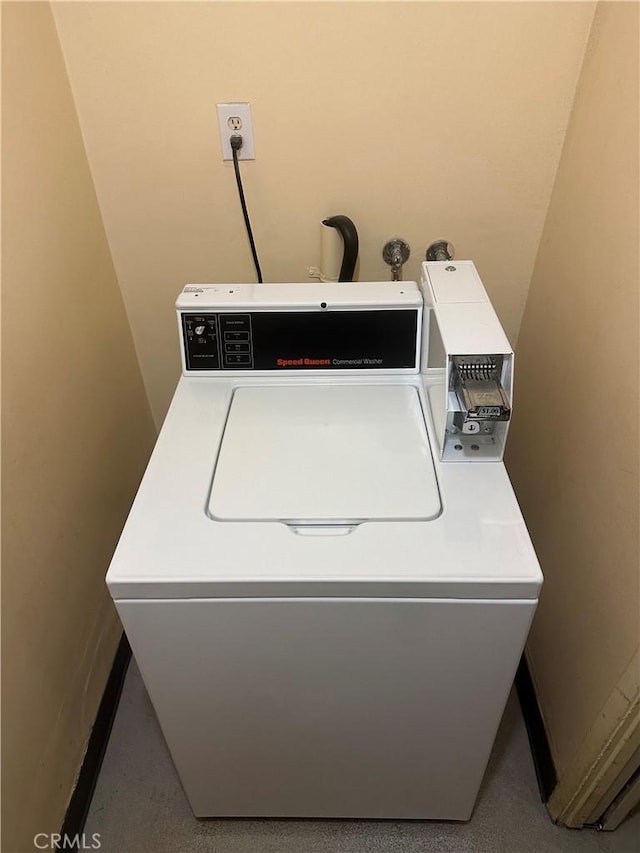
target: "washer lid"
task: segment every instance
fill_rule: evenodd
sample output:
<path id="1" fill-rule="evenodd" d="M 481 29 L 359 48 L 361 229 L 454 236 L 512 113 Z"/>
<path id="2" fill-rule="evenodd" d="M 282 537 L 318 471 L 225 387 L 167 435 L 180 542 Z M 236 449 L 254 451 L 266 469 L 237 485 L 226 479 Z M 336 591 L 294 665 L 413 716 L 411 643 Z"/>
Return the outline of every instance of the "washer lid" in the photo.
<path id="1" fill-rule="evenodd" d="M 281 521 L 296 525 L 347 525 L 363 521 L 432 520 L 441 513 L 441 502 L 422 408 L 416 387 L 397 385 L 308 385 L 241 387 L 234 392 L 214 474 L 208 507 L 210 518 L 223 521 Z"/>

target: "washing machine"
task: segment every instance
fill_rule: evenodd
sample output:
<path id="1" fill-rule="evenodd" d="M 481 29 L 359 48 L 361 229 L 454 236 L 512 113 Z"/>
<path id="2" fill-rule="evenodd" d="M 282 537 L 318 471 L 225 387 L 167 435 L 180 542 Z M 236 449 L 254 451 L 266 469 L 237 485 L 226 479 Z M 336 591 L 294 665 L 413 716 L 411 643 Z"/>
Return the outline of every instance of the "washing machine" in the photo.
<path id="1" fill-rule="evenodd" d="M 186 286 L 176 301 L 183 373 L 109 570 L 107 582 L 193 812 L 198 817 L 378 818 L 468 820 L 472 811 L 538 599 L 543 577 L 501 458 L 512 411 L 513 354 L 472 262 L 424 263 L 420 282 Z"/>

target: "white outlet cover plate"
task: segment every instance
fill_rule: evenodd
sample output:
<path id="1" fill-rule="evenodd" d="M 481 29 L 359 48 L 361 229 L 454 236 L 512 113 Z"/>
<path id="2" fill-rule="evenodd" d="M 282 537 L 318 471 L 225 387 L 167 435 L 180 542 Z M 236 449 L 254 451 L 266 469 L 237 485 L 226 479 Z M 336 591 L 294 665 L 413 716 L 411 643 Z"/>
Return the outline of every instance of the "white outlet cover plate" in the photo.
<path id="1" fill-rule="evenodd" d="M 254 149 L 253 131 L 250 102 L 236 102 L 234 103 L 221 103 L 217 104 L 218 123 L 222 148 L 223 160 L 233 160 L 230 138 L 235 133 L 240 133 L 243 138 L 243 145 L 238 154 L 238 160 L 255 160 Z M 241 121 L 241 127 L 237 130 L 230 121 L 235 118 Z"/>

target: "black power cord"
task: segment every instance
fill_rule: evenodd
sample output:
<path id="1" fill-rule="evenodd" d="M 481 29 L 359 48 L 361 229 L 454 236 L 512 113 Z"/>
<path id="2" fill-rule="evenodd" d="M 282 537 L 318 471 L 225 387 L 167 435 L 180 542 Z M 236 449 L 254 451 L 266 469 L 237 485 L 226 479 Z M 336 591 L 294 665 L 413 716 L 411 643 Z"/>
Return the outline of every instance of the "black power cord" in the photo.
<path id="1" fill-rule="evenodd" d="M 242 136 L 238 134 L 233 134 L 230 138 L 235 175 L 244 219 L 256 271 L 258 283 L 263 283 L 262 275 L 256 249 L 244 195 L 238 160 L 238 151 L 241 149 L 243 142 Z"/>

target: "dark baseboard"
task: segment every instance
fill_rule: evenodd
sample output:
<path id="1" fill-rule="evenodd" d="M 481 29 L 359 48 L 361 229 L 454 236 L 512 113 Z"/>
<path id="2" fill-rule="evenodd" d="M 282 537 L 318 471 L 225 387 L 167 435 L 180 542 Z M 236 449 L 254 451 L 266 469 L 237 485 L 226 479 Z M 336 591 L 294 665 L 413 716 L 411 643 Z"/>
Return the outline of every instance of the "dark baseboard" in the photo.
<path id="1" fill-rule="evenodd" d="M 131 655 L 131 649 L 124 633 L 119 643 L 91 734 L 76 785 L 70 800 L 61 831 L 62 836 L 67 838 L 79 835 L 83 832 L 84 827 L 113 724 Z"/>
<path id="2" fill-rule="evenodd" d="M 542 715 L 538 703 L 531 675 L 526 659 L 523 653 L 517 672 L 515 680 L 518 696 L 527 732 L 542 802 L 547 802 L 557 784 L 557 776 Z"/>

